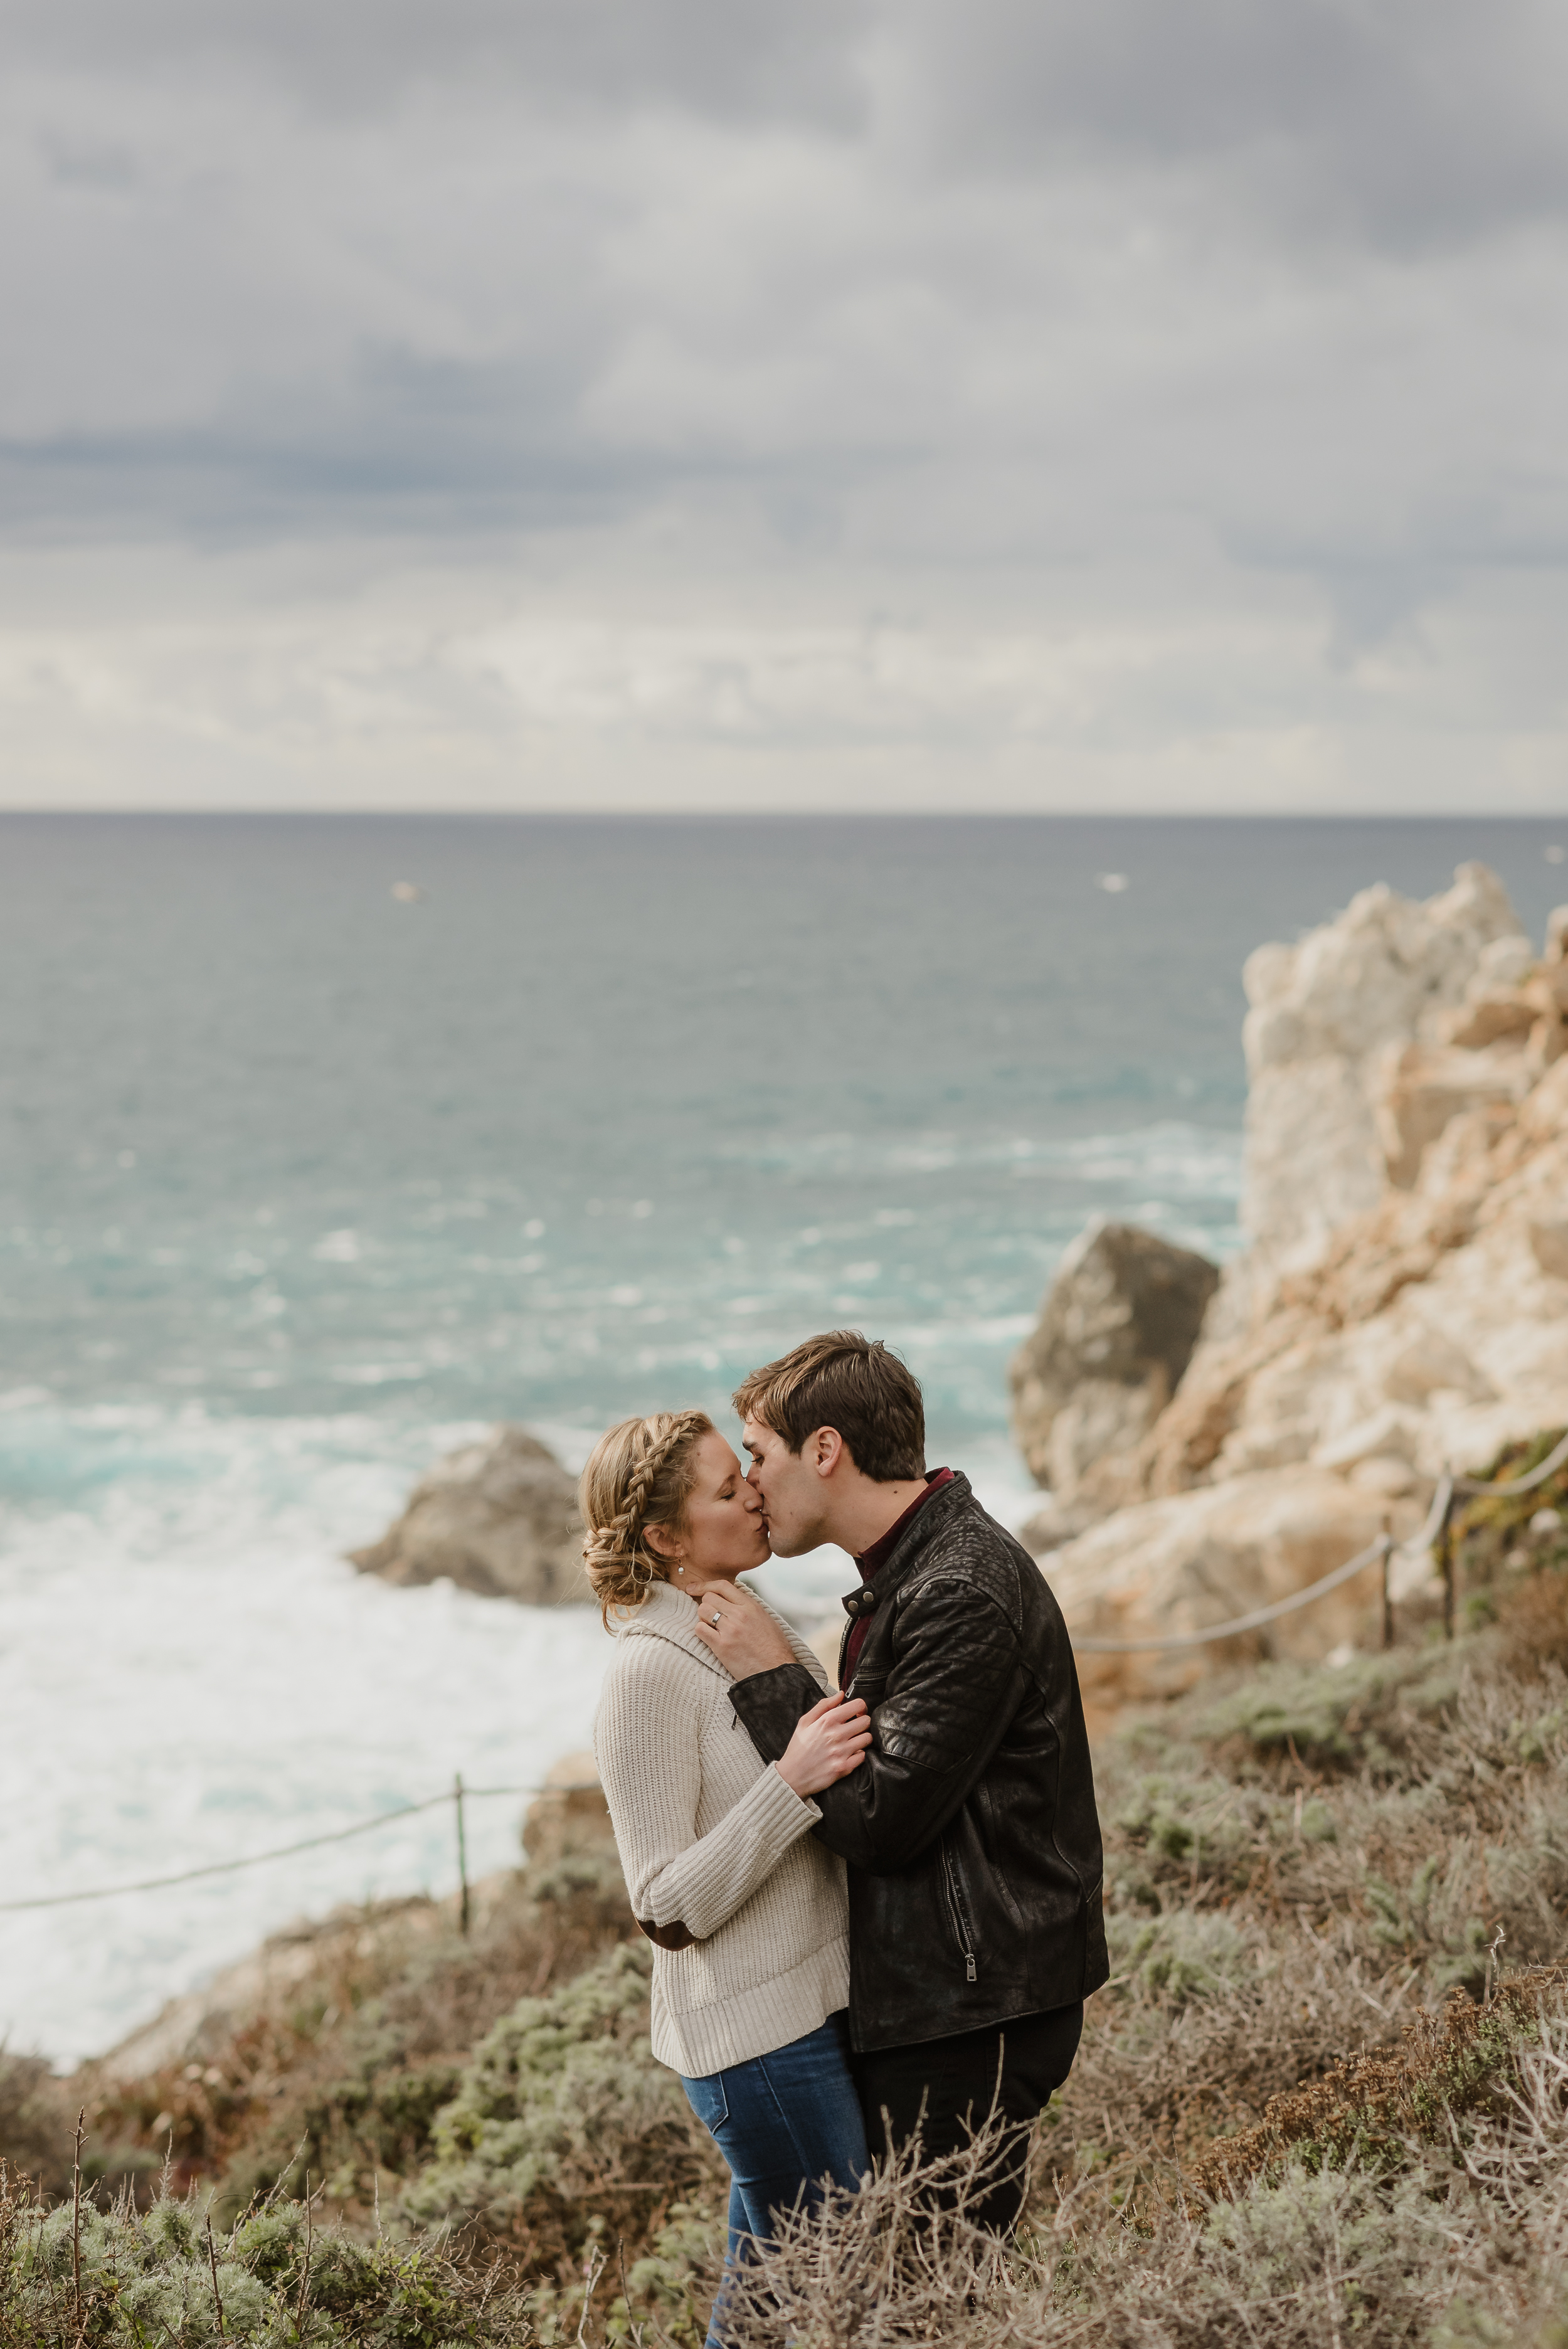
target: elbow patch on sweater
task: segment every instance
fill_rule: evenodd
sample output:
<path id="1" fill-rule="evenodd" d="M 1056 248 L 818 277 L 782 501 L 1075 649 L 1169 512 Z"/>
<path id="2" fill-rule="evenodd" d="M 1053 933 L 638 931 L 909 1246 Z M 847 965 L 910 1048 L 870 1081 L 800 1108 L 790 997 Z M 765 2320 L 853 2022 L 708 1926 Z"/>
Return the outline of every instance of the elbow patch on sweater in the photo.
<path id="1" fill-rule="evenodd" d="M 638 1918 L 636 1921 L 642 1933 L 659 1948 L 671 1951 L 678 1951 L 693 1945 L 697 1937 L 679 1920 L 662 1927 L 650 1920 Z"/>

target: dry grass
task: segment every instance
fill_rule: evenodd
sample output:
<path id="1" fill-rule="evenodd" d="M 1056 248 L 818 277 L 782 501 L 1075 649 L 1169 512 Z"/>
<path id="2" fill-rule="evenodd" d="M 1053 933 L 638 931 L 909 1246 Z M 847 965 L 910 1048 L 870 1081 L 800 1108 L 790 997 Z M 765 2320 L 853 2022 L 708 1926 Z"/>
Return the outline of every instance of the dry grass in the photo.
<path id="1" fill-rule="evenodd" d="M 1256 2127 L 1269 2101 L 1395 2040 L 1418 2013 L 1439 2009 L 1450 1990 L 1483 1995 L 1491 1974 L 1559 1964 L 1568 1952 L 1568 1684 L 1554 1669 L 1530 1682 L 1506 1671 L 1491 1635 L 1449 1650 L 1364 1660 L 1337 1672 L 1276 1670 L 1253 1676 L 1228 1697 L 1191 1704 L 1121 1739 L 1101 1768 L 1113 1982 L 1091 2002 L 1080 2058 L 1042 2134 L 1047 2168 L 1068 2189 L 1112 2209 L 1170 2199 L 1217 2139 Z"/>
<path id="2" fill-rule="evenodd" d="M 1558 1570 L 1524 1576 L 1498 1598 L 1496 1612 L 1504 1635 L 1506 1658 L 1515 1671 L 1525 1674 L 1544 1662 L 1568 1671 L 1568 1572 Z"/>
<path id="3" fill-rule="evenodd" d="M 1502 1982 L 1481 2004 L 1455 1991 L 1439 2014 L 1418 2013 L 1393 2047 L 1343 2059 L 1323 2077 L 1270 2100 L 1258 2125 L 1213 2144 L 1184 2175 L 1184 2188 L 1196 2196 L 1233 2195 L 1253 2178 L 1276 2177 L 1294 2161 L 1312 2170 L 1331 2167 L 1398 2165 L 1418 2141 L 1446 2143 L 1458 2122 L 1483 2101 L 1492 2106 L 1516 2093 L 1519 2065 L 1526 2051 L 1547 2035 L 1564 2006 L 1564 1979 L 1560 1971 L 1535 1969 Z"/>
<path id="4" fill-rule="evenodd" d="M 1018 2242 L 1005 2251 L 968 2221 L 962 2206 L 982 2185 L 987 2144 L 948 2164 L 942 2183 L 960 2199 L 956 2217 L 931 2215 L 932 2173 L 903 2166 L 879 2171 L 858 2196 L 839 2198 L 817 2216 L 784 2220 L 779 2244 L 744 2274 L 728 2304 L 736 2349 L 774 2349 L 785 2339 L 813 2349 L 1563 2349 L 1568 2302 L 1568 2019 L 1520 2001 L 1489 2052 L 1485 2028 L 1435 2034 L 1427 2063 L 1401 2066 L 1398 2095 L 1374 2085 L 1382 2122 L 1374 2161 L 1364 2160 L 1341 2130 L 1355 2091 L 1318 2100 L 1300 2118 L 1327 2125 L 1339 2139 L 1271 2157 L 1214 2194 L 1189 2180 L 1168 2198 L 1115 2216 L 1068 2190 L 1038 2197 Z M 1449 2107 L 1421 2096 L 1456 2054 L 1452 2034 L 1477 2063 L 1457 2065 L 1474 2117 L 1465 2131 L 1444 2125 Z M 1418 2126 L 1409 2136 L 1393 2127 L 1400 2099 Z M 1475 2073 L 1491 2086 L 1486 2110 L 1477 2109 Z"/>

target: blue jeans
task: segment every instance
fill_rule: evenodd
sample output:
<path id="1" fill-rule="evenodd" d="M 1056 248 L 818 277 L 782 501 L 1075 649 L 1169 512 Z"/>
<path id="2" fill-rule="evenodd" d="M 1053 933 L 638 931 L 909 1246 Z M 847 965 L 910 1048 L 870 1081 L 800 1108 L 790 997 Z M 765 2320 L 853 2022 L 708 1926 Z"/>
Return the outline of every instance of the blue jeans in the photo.
<path id="1" fill-rule="evenodd" d="M 683 2079 L 688 2101 L 722 2151 L 731 2172 L 726 2277 L 743 2255 L 746 2240 L 771 2240 L 773 2212 L 819 2204 L 825 2178 L 845 2189 L 857 2187 L 869 2166 L 861 2108 L 851 2072 L 847 2013 L 841 2010 L 812 2033 L 770 2053 L 700 2078 Z M 707 2349 L 722 2349 L 722 2289 L 707 2337 Z"/>

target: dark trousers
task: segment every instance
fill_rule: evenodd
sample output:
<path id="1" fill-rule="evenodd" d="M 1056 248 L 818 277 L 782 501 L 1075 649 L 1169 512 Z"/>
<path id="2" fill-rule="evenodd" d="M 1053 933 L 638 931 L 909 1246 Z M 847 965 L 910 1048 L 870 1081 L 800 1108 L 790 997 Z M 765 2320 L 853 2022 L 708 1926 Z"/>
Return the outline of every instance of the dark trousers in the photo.
<path id="1" fill-rule="evenodd" d="M 950 2037 L 862 2054 L 854 2058 L 855 2077 L 872 2152 L 891 2153 L 919 2135 L 926 2158 L 958 2152 L 969 2144 L 970 2128 L 983 2126 L 994 2106 L 1008 2126 L 981 2198 L 969 2205 L 968 2216 L 1000 2234 L 1014 2227 L 1023 2204 L 1025 2163 L 1030 2126 L 1070 2071 L 1082 2030 L 1082 2002 Z M 943 2191 L 938 2199 L 951 2202 L 952 2192 Z"/>

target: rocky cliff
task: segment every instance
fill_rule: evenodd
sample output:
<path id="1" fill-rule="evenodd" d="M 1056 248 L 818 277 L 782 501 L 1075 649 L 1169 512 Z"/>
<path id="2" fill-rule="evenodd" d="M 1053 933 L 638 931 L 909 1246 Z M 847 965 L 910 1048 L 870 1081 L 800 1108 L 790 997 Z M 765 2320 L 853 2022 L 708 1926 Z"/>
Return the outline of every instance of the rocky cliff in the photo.
<path id="1" fill-rule="evenodd" d="M 1097 1485 L 1126 1504 L 1052 1553 L 1047 1571 L 1078 1634 L 1128 1639 L 1200 1629 L 1315 1579 L 1387 1526 L 1398 1539 L 1416 1530 L 1442 1465 L 1483 1463 L 1506 1443 L 1568 1420 L 1568 907 L 1553 916 L 1542 951 L 1523 936 L 1494 874 L 1462 866 L 1451 889 L 1420 905 L 1375 888 L 1295 946 L 1262 947 L 1247 964 L 1249 1100 L 1243 1220 L 1252 1245 L 1222 1281 L 1179 1387 L 1146 1433 L 1096 1468 Z M 1269 1634 L 1271 1652 L 1313 1655 L 1369 1636 L 1379 1578 L 1372 1568 L 1327 1601 L 1285 1619 Z M 1086 1693 L 1108 1703 L 1191 1684 L 1216 1655 L 1083 1658 Z M 1403 1568 L 1406 1589 L 1427 1570 L 1418 1559 Z"/>

